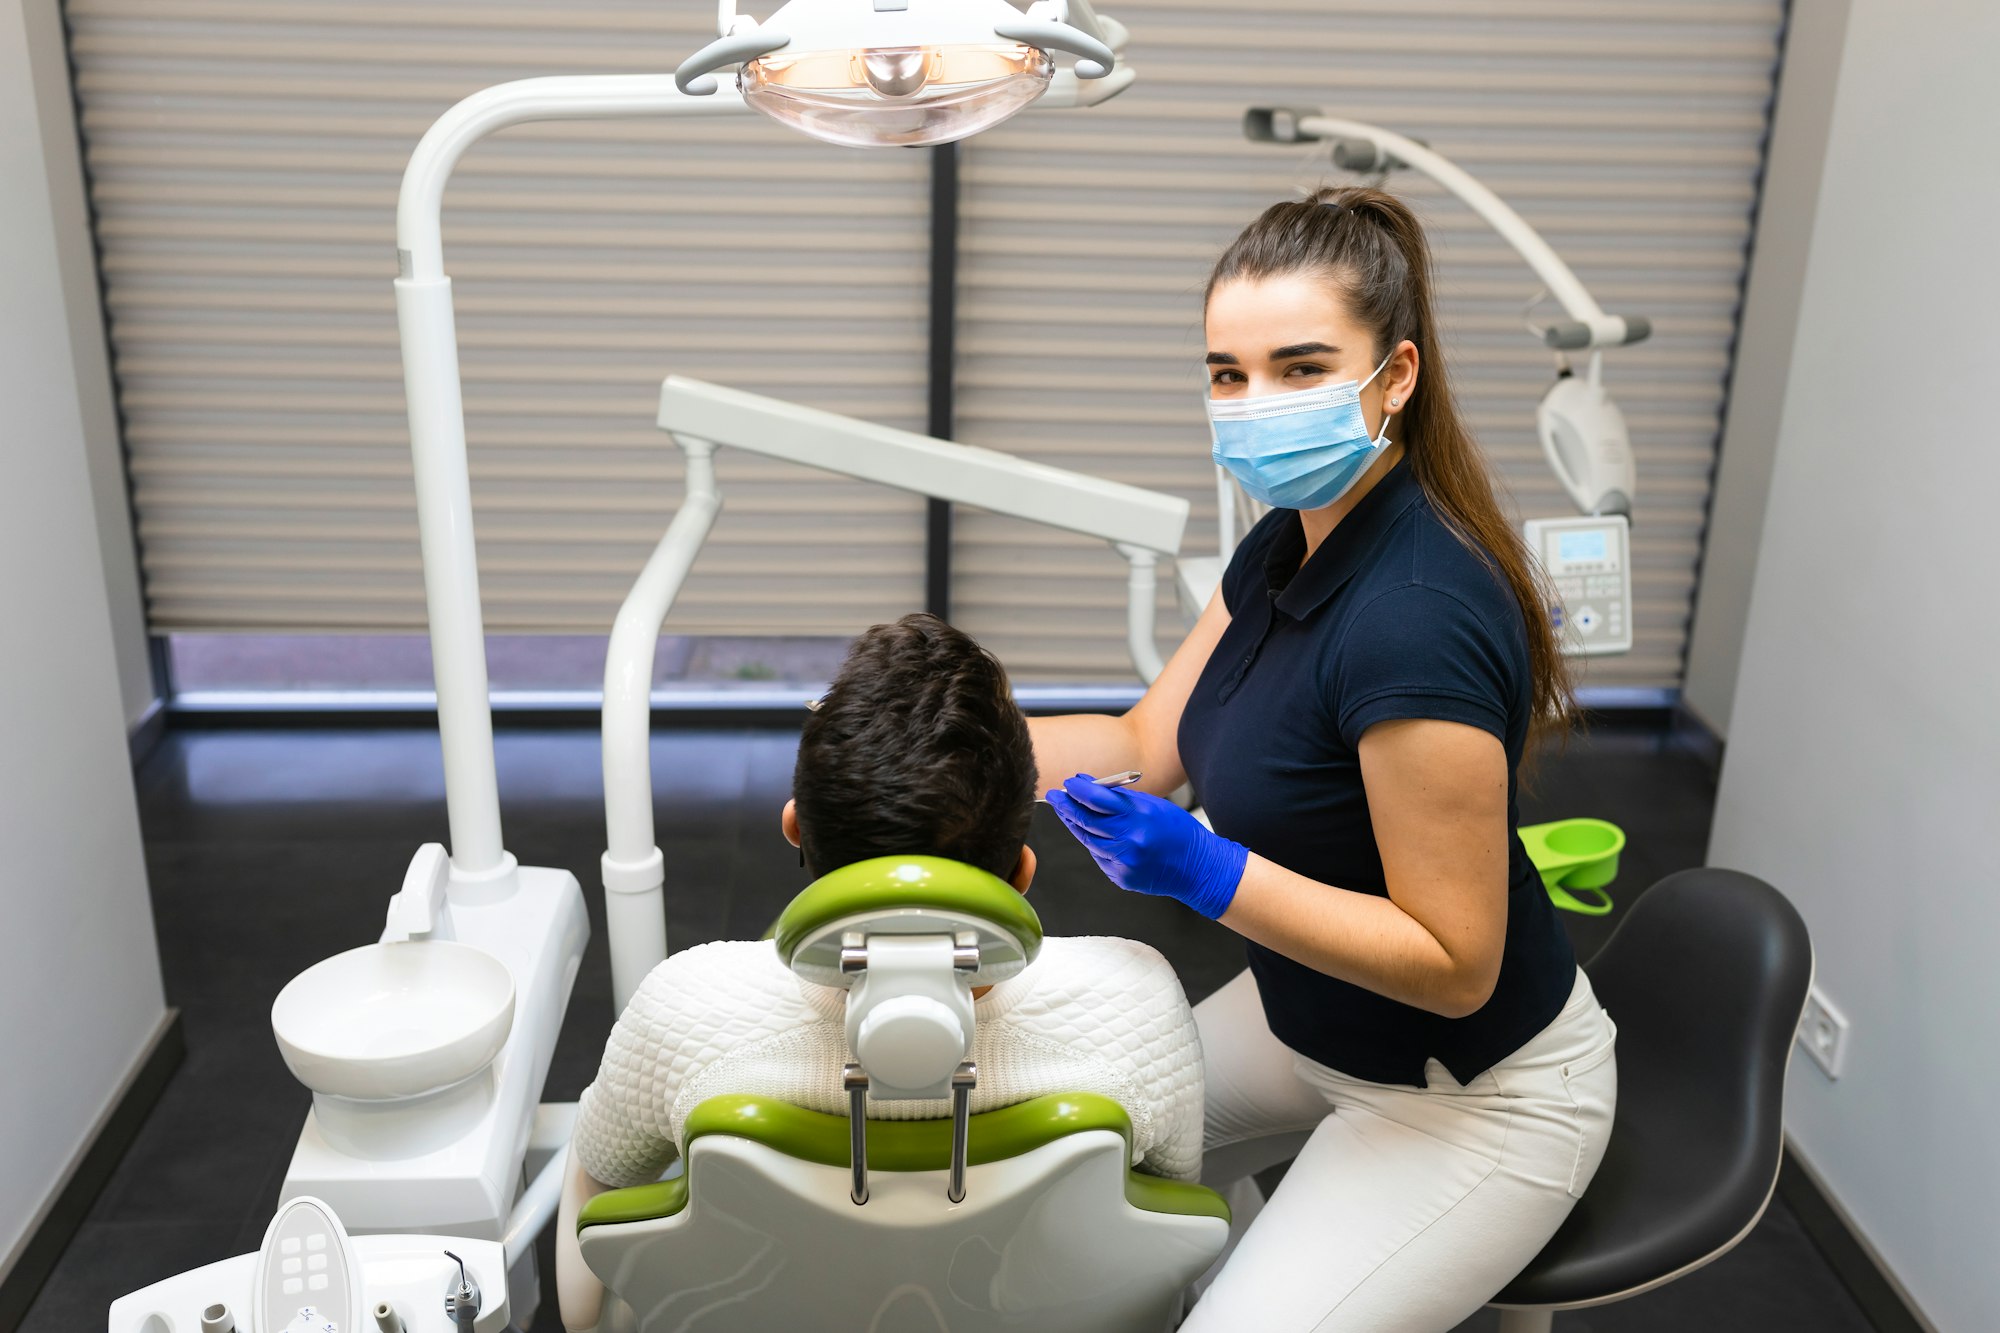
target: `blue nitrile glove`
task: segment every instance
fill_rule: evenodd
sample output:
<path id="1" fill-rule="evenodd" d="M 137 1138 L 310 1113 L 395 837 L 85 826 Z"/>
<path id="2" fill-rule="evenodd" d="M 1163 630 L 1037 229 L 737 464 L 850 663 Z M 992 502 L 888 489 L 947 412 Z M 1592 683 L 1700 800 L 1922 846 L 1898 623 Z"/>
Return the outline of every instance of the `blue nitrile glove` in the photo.
<path id="1" fill-rule="evenodd" d="M 1174 898 L 1212 920 L 1226 912 L 1243 877 L 1248 855 L 1246 847 L 1213 833 L 1175 803 L 1133 788 L 1107 788 L 1080 774 L 1047 794 L 1047 801 L 1113 883 L 1126 890 Z"/>

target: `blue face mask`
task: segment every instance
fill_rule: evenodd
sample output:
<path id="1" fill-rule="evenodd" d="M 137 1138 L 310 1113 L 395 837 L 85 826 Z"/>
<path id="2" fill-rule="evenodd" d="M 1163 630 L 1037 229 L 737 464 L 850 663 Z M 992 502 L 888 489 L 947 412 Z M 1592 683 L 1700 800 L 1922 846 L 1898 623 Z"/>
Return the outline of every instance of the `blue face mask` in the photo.
<path id="1" fill-rule="evenodd" d="M 1239 399 L 1208 400 L 1207 409 L 1212 428 L 1214 461 L 1234 475 L 1251 497 L 1276 509 L 1315 510 L 1333 504 L 1351 488 L 1388 445 L 1386 414 L 1380 437 L 1369 437 L 1358 395 L 1389 364 L 1387 357 L 1365 381 L 1348 381 L 1318 388 Z"/>

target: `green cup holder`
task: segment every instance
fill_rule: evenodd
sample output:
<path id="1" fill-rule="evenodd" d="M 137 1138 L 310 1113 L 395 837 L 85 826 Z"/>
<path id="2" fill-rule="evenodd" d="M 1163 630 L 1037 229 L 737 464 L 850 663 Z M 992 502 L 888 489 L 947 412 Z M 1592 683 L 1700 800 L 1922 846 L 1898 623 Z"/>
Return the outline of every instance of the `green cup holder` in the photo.
<path id="1" fill-rule="evenodd" d="M 1618 874 L 1619 858 L 1626 841 L 1624 831 L 1609 822 L 1584 817 L 1520 827 L 1519 834 L 1556 907 L 1594 917 L 1609 914 L 1614 904 L 1605 889 Z M 1576 890 L 1589 894 L 1589 898 L 1576 897 Z"/>

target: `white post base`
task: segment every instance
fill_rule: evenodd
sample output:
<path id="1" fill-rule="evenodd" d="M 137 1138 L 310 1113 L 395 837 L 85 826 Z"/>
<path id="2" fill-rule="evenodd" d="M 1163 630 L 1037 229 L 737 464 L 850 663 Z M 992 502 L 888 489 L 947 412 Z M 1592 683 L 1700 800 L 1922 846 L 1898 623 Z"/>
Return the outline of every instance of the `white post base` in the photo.
<path id="1" fill-rule="evenodd" d="M 1546 1309 L 1502 1309 L 1500 1313 L 1499 1333 L 1550 1333 L 1554 1311 Z"/>

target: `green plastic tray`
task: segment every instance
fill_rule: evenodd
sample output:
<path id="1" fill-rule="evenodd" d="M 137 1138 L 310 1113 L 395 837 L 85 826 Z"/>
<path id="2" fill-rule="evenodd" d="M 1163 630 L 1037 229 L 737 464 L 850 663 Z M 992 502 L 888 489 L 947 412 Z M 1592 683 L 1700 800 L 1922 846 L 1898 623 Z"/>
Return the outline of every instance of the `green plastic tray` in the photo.
<path id="1" fill-rule="evenodd" d="M 1554 904 L 1561 909 L 1592 916 L 1608 915 L 1614 905 L 1605 887 L 1618 875 L 1619 857 L 1627 841 L 1622 829 L 1604 820 L 1575 818 L 1521 827 L 1518 832 Z M 1575 896 L 1577 890 L 1592 896 L 1586 899 Z"/>

